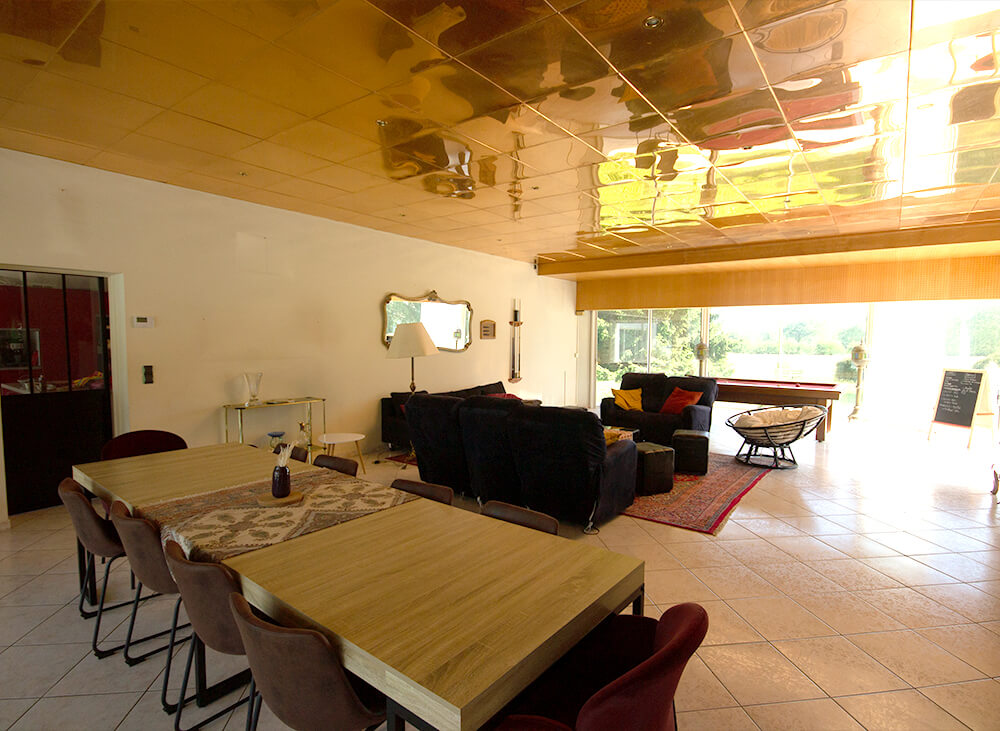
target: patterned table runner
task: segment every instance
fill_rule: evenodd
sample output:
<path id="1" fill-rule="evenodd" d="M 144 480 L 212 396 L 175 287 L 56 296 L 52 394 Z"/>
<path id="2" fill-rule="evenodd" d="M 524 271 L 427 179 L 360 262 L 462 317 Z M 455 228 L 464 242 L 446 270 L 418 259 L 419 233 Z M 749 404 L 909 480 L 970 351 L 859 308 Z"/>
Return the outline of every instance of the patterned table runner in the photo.
<path id="1" fill-rule="evenodd" d="M 270 495 L 271 479 L 261 480 L 195 496 L 169 500 L 147 506 L 138 511 L 140 515 L 159 523 L 164 540 L 176 540 L 193 560 L 220 562 L 224 559 L 357 518 L 413 500 L 414 496 L 386 486 L 361 480 L 327 469 L 292 475 L 292 490 L 304 493 L 303 501 L 289 506 L 259 506 L 257 496 Z"/>

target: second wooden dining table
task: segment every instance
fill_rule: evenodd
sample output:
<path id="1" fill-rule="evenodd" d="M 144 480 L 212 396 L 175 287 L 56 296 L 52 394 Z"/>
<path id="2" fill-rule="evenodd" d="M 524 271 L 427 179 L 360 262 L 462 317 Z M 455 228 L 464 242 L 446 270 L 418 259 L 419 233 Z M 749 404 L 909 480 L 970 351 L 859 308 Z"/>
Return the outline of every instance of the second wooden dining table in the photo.
<path id="1" fill-rule="evenodd" d="M 643 561 L 586 544 L 533 531 L 422 498 L 226 559 L 225 563 L 240 573 L 246 598 L 279 623 L 318 628 L 338 646 L 345 667 L 384 693 L 389 700 L 390 729 L 401 728 L 401 717 L 423 726 L 452 731 L 478 728 L 607 616 L 628 601 L 643 585 Z M 101 498 L 125 500 L 132 507 L 219 490 L 267 477 L 274 457 L 243 445 L 220 445 L 76 466 L 73 477 Z M 300 463 L 293 472 L 315 469 Z"/>

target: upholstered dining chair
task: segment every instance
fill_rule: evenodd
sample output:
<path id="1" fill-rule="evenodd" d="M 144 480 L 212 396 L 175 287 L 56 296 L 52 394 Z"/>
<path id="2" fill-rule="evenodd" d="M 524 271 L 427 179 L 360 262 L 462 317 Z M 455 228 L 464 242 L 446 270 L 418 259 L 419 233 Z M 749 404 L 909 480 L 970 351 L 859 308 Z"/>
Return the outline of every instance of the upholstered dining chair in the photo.
<path id="1" fill-rule="evenodd" d="M 646 731 L 675 731 L 674 694 L 686 664 L 703 640 L 708 628 L 708 615 L 699 604 L 685 603 L 669 608 L 659 620 L 631 615 L 612 615 L 525 690 L 500 713 L 497 728 L 503 731 L 553 729 L 584 731 L 604 731 L 608 729 L 642 729 Z"/>
<path id="2" fill-rule="evenodd" d="M 328 455 L 318 455 L 313 462 L 314 466 L 330 469 L 356 478 L 359 465 L 356 461 L 346 458 Z"/>
<path id="3" fill-rule="evenodd" d="M 555 535 L 558 535 L 559 523 L 557 519 L 547 514 L 514 505 L 502 501 L 490 500 L 482 508 L 483 515 Z"/>
<path id="4" fill-rule="evenodd" d="M 176 705 L 166 701 L 174 647 L 189 640 L 189 635 L 177 640 L 177 630 L 187 628 L 189 624 L 178 626 L 181 599 L 178 588 L 166 564 L 158 525 L 150 520 L 133 516 L 129 508 L 121 500 L 112 504 L 111 518 L 123 545 L 132 570 L 138 580 L 124 647 L 124 660 L 130 667 L 166 650 L 163 684 L 161 694 L 161 704 L 167 713 L 174 713 Z M 133 640 L 134 627 L 142 590 L 144 586 L 159 595 L 177 595 L 170 628 L 150 635 L 140 640 Z M 169 633 L 169 642 L 137 656 L 131 656 L 129 650 L 133 644 L 162 636 Z"/>
<path id="5" fill-rule="evenodd" d="M 187 444 L 183 438 L 171 432 L 159 430 L 137 430 L 119 435 L 107 442 L 101 450 L 101 460 L 107 460 L 170 451 L 188 448 Z"/>
<path id="6" fill-rule="evenodd" d="M 454 493 L 452 488 L 442 485 L 400 478 L 393 481 L 391 487 L 403 491 L 418 495 L 425 498 L 449 505 L 453 505 Z"/>
<path id="7" fill-rule="evenodd" d="M 60 499 L 68 510 L 78 541 L 85 551 L 86 559 L 86 572 L 82 582 L 78 608 L 81 616 L 87 619 L 96 617 L 92 641 L 92 649 L 96 657 L 104 658 L 124 648 L 124 644 L 109 648 L 98 648 L 102 618 L 105 612 L 132 604 L 132 599 L 109 606 L 105 606 L 110 571 L 114 562 L 125 555 L 125 549 L 112 522 L 99 515 L 79 484 L 71 478 L 65 478 L 57 488 Z M 96 570 L 96 560 L 99 556 L 105 561 L 104 575 L 96 611 L 84 610 L 84 600 L 90 580 Z"/>
<path id="8" fill-rule="evenodd" d="M 232 593 L 229 598 L 232 615 L 239 630 L 258 691 L 250 728 L 256 727 L 262 701 L 285 724 L 300 731 L 346 730 L 373 728 L 385 721 L 385 699 L 382 694 L 343 668 L 337 651 L 323 634 L 311 629 L 288 628 L 268 623 L 255 616 L 245 598 L 237 593 Z"/>
<path id="9" fill-rule="evenodd" d="M 293 446 L 291 453 L 291 458 L 301 462 L 305 462 L 308 463 L 308 451 L 306 448 L 299 446 Z M 288 444 L 283 443 L 279 443 L 272 451 L 273 454 L 279 454 L 280 450 Z"/>
<path id="10" fill-rule="evenodd" d="M 244 646 L 229 605 L 229 594 L 241 592 L 237 574 L 221 563 L 190 561 L 178 543 L 168 540 L 164 551 L 167 565 L 177 585 L 194 632 L 192 638 L 183 676 L 174 722 L 174 731 L 181 731 L 181 720 L 184 707 L 193 699 L 198 699 L 198 706 L 205 705 L 250 682 L 250 690 L 245 696 L 186 730 L 199 729 L 248 702 L 247 726 L 252 716 L 253 704 L 251 700 L 256 692 L 249 668 L 209 687 L 202 687 L 205 683 L 205 646 L 223 654 L 245 656 Z M 189 699 L 186 695 L 193 662 L 197 663 L 196 672 L 196 694 Z"/>

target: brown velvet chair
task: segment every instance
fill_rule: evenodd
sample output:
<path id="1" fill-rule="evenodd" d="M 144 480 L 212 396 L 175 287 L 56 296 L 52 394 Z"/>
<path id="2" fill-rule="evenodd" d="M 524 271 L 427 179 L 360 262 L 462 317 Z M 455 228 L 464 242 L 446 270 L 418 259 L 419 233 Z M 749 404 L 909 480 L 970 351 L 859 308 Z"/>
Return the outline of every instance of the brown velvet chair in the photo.
<path id="1" fill-rule="evenodd" d="M 189 636 L 177 639 L 177 630 L 187 628 L 189 624 L 178 626 L 179 613 L 182 600 L 177 586 L 166 564 L 159 528 L 153 521 L 133 516 L 129 508 L 121 500 L 112 504 L 111 519 L 120 537 L 133 572 L 138 580 L 124 648 L 124 660 L 129 666 L 137 664 L 162 651 L 166 651 L 164 676 L 161 694 L 161 704 L 166 712 L 173 713 L 177 705 L 166 701 L 174 647 L 189 640 Z M 141 592 L 144 586 L 150 589 L 158 595 L 177 595 L 170 628 L 139 640 L 133 640 L 133 633 Z M 170 635 L 168 643 L 136 657 L 130 656 L 129 651 L 133 644 L 167 634 Z"/>
<path id="2" fill-rule="evenodd" d="M 183 708 L 191 699 L 197 699 L 199 707 L 205 705 L 250 682 L 250 691 L 246 696 L 198 723 L 186 731 L 200 728 L 230 712 L 244 703 L 248 703 L 248 724 L 251 717 L 253 704 L 249 702 L 256 692 L 249 669 L 222 680 L 209 687 L 205 687 L 205 646 L 224 654 L 242 656 L 246 654 L 229 605 L 229 594 L 241 592 L 238 575 L 224 564 L 189 560 L 180 545 L 173 541 L 167 541 L 164 551 L 167 565 L 175 580 L 194 631 L 185 667 L 175 718 L 174 729 L 180 731 Z M 196 662 L 196 694 L 190 698 L 186 696 L 192 665 Z"/>
<path id="3" fill-rule="evenodd" d="M 495 518 L 554 535 L 558 535 L 559 525 L 558 519 L 546 514 L 500 501 L 490 500 L 483 506 L 482 514 L 492 518 Z"/>
<path id="4" fill-rule="evenodd" d="M 553 729 L 587 731 L 604 731 L 608 729 L 641 729 L 645 731 L 674 731 L 677 722 L 672 700 L 686 664 L 703 640 L 708 628 L 707 612 L 698 604 L 686 603 L 669 608 L 659 620 L 628 615 L 612 615 L 526 689 L 499 714 L 498 729 L 504 731 Z"/>
<path id="5" fill-rule="evenodd" d="M 101 452 L 101 460 L 107 460 L 149 454 L 188 448 L 183 438 L 173 433 L 159 430 L 137 430 L 116 436 L 104 445 Z"/>
<path id="6" fill-rule="evenodd" d="M 401 478 L 394 480 L 391 486 L 396 489 L 418 495 L 425 498 L 449 505 L 453 505 L 454 493 L 452 488 L 442 485 Z"/>
<path id="7" fill-rule="evenodd" d="M 346 458 L 328 455 L 318 455 L 313 462 L 314 466 L 330 469 L 354 477 L 358 476 L 357 475 L 359 465 L 356 461 Z"/>
<path id="8" fill-rule="evenodd" d="M 385 698 L 377 691 L 344 670 L 336 650 L 325 636 L 315 630 L 283 627 L 263 621 L 255 616 L 244 597 L 233 592 L 229 598 L 232 615 L 240 633 L 260 697 L 255 703 L 251 728 L 256 727 L 261 699 L 281 722 L 300 731 L 345 730 L 373 728 L 385 720 Z"/>
<path id="9" fill-rule="evenodd" d="M 79 484 L 71 478 L 66 478 L 58 485 L 57 492 L 68 511 L 79 543 L 84 548 L 86 559 L 86 569 L 81 585 L 81 590 L 78 609 L 83 618 L 96 617 L 92 641 L 92 649 L 96 657 L 104 658 L 124 648 L 124 644 L 104 649 L 97 647 L 101 624 L 104 612 L 133 604 L 132 600 L 105 607 L 110 570 L 116 560 L 125 556 L 125 549 L 112 522 L 99 515 Z M 105 570 L 96 612 L 85 610 L 83 605 L 89 583 L 96 570 L 95 565 L 97 556 L 105 560 Z"/>
<path id="10" fill-rule="evenodd" d="M 308 451 L 306 448 L 299 446 L 293 446 L 291 453 L 291 458 L 301 462 L 305 462 L 308 463 Z M 288 445 L 285 443 L 279 443 L 272 451 L 272 453 L 277 455 L 283 447 Z"/>

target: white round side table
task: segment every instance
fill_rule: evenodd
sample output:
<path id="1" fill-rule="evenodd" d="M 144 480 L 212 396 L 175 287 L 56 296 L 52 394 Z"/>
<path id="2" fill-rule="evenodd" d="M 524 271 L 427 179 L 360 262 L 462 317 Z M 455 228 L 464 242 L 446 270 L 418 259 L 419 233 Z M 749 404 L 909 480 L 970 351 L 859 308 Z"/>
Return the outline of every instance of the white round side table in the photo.
<path id="1" fill-rule="evenodd" d="M 319 442 L 326 446 L 326 453 L 331 456 L 334 456 L 335 445 L 343 443 L 354 442 L 362 471 L 366 474 L 367 472 L 363 459 L 360 447 L 360 441 L 364 439 L 366 435 L 361 433 L 324 433 L 319 437 Z"/>

